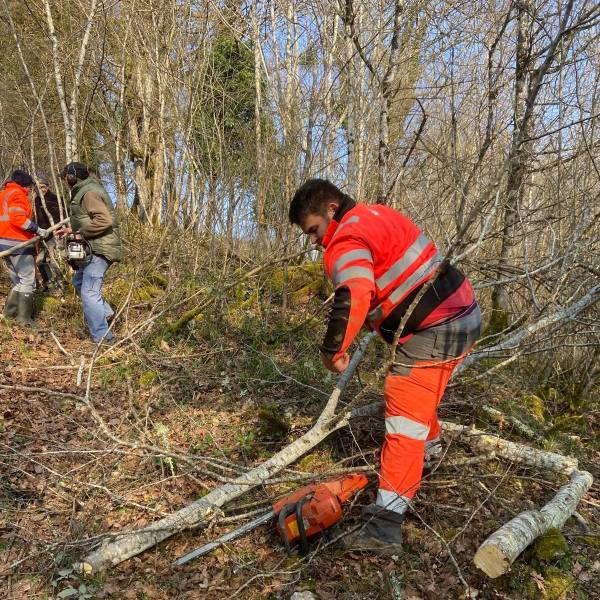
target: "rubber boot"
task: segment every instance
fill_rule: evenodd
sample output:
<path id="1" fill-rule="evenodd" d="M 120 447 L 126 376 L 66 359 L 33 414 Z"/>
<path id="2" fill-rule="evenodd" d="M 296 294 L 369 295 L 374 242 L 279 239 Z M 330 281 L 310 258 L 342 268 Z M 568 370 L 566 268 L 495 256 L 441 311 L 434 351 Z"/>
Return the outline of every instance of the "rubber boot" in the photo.
<path id="1" fill-rule="evenodd" d="M 384 555 L 397 555 L 402 553 L 402 532 L 401 527 L 404 520 L 404 514 L 397 513 L 386 509 L 374 504 L 364 508 L 361 516 L 362 528 L 343 538 L 342 543 L 347 550 L 366 551 Z"/>
<path id="2" fill-rule="evenodd" d="M 18 292 L 12 289 L 6 299 L 3 311 L 3 315 L 8 318 L 13 318 L 17 316 L 18 308 Z"/>
<path id="3" fill-rule="evenodd" d="M 18 308 L 16 321 L 24 326 L 32 328 L 37 328 L 37 326 L 33 320 L 34 302 L 34 295 L 31 291 L 26 293 L 20 292 L 18 295 Z"/>

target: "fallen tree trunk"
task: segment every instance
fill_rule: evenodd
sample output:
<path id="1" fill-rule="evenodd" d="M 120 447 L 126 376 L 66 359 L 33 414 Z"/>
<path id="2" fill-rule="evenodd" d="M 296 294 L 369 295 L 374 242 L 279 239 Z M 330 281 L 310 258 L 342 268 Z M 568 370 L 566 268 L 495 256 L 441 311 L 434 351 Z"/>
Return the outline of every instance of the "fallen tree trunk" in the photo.
<path id="1" fill-rule="evenodd" d="M 30 239 L 20 243 L 12 247 L 7 250 L 0 252 L 0 258 L 10 255 L 17 250 L 27 247 L 33 244 L 42 239 L 40 236 L 35 236 Z M 66 218 L 52 226 L 46 230 L 50 233 L 58 229 L 69 222 L 71 218 Z"/>
<path id="2" fill-rule="evenodd" d="M 576 472 L 578 468 L 578 462 L 576 458 L 570 457 L 555 453 L 541 450 L 522 444 L 500 438 L 477 429 L 444 421 L 440 421 L 443 430 L 455 433 L 464 436 L 472 447 L 479 452 L 486 453 L 494 452 L 497 456 L 510 461 L 541 469 L 548 470 L 566 475 Z"/>
<path id="3" fill-rule="evenodd" d="M 443 431 L 459 435 L 465 439 L 474 450 L 528 466 L 569 476 L 571 480 L 561 487 L 554 498 L 539 510 L 530 510 L 520 514 L 491 535 L 481 544 L 474 557 L 475 564 L 490 577 L 494 578 L 506 573 L 519 555 L 536 539 L 552 528 L 560 529 L 569 517 L 574 513 L 579 502 L 592 485 L 594 477 L 588 472 L 578 470 L 578 462 L 576 458 L 545 451 L 497 437 L 477 429 L 445 421 L 439 421 Z M 382 412 L 383 403 L 375 403 L 352 411 L 352 416 L 375 416 Z"/>
<path id="4" fill-rule="evenodd" d="M 275 474 L 299 458 L 334 431 L 348 422 L 334 419 L 337 404 L 343 390 L 351 378 L 367 347 L 375 334 L 369 334 L 362 340 L 354 354 L 348 367 L 340 377 L 318 420 L 310 430 L 291 444 L 260 465 L 237 478 L 233 482 L 222 485 L 198 500 L 143 529 L 118 534 L 117 539 L 103 545 L 84 558 L 82 562 L 73 566 L 77 569 L 89 574 L 104 570 L 138 554 L 177 533 L 209 522 L 211 518 L 220 513 L 220 507 L 240 496 L 269 479 Z"/>
<path id="5" fill-rule="evenodd" d="M 578 470 L 578 462 L 575 458 L 541 450 L 493 436 L 478 430 L 442 421 L 442 429 L 464 435 L 472 447 L 481 452 L 493 452 L 499 457 L 515 462 L 569 476 L 571 480 L 561 487 L 553 499 L 540 509 L 523 512 L 491 535 L 479 546 L 474 558 L 475 565 L 492 578 L 505 574 L 518 556 L 536 539 L 552 528 L 560 529 L 569 517 L 574 513 L 579 502 L 592 485 L 594 479 L 590 473 Z"/>
<path id="6" fill-rule="evenodd" d="M 504 356 L 507 351 L 513 351 L 527 338 L 540 331 L 558 323 L 574 320 L 582 311 L 600 301 L 600 285 L 596 285 L 577 301 L 567 307 L 561 307 L 554 312 L 541 318 L 537 321 L 524 326 L 497 344 L 477 349 L 470 353 L 460 365 L 455 369 L 453 376 L 457 375 L 474 363 L 483 358 L 496 358 Z"/>
<path id="7" fill-rule="evenodd" d="M 335 410 L 342 391 L 353 374 L 368 344 L 376 334 L 371 332 L 362 340 L 353 356 L 349 366 L 340 378 L 325 407 L 314 426 L 305 434 L 261 465 L 239 477 L 233 482 L 220 486 L 202 498 L 153 524 L 146 528 L 116 535 L 114 541 L 105 544 L 87 556 L 75 567 L 87 573 L 94 573 L 133 557 L 176 533 L 208 523 L 210 519 L 220 512 L 220 507 L 266 481 L 276 473 L 296 460 L 333 432 L 348 424 L 349 418 L 376 414 L 382 407 L 382 402 L 336 414 Z M 474 448 L 487 453 L 495 452 L 497 456 L 523 464 L 567 474 L 580 474 L 577 470 L 577 460 L 554 453 L 546 452 L 499 438 L 471 428 L 447 422 L 441 422 L 442 428 L 466 436 Z M 521 329 L 504 342 L 471 354 L 455 371 L 453 375 L 482 357 L 493 357 L 514 348 L 527 337 L 562 320 L 569 320 L 600 299 L 600 286 L 596 286 L 577 302 Z M 521 540 L 538 537 L 533 530 L 530 536 L 521 536 Z"/>
<path id="8" fill-rule="evenodd" d="M 495 578 L 508 572 L 515 559 L 537 538 L 552 528 L 560 529 L 566 521 L 575 511 L 578 503 L 594 482 L 590 473 L 583 471 L 573 471 L 570 482 L 562 486 L 554 498 L 539 510 L 532 510 L 521 513 L 503 526 L 484 541 L 476 552 L 474 559 L 475 565 L 490 577 Z"/>

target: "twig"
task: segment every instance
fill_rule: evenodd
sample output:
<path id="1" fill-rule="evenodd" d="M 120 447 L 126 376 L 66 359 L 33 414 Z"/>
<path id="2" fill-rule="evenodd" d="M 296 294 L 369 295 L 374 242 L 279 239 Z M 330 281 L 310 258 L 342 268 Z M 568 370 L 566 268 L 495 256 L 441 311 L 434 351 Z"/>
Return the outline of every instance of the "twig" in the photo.
<path id="1" fill-rule="evenodd" d="M 52 338 L 61 352 L 70 360 L 71 364 L 74 364 L 73 355 L 66 350 L 65 349 L 61 344 L 59 340 L 55 334 L 51 330 L 50 334 Z"/>

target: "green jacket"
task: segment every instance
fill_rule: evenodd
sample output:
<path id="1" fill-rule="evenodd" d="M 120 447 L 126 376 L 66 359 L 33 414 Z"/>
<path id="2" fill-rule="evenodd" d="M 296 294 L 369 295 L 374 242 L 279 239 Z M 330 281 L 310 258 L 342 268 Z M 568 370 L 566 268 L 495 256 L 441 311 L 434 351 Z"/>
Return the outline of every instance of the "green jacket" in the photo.
<path id="1" fill-rule="evenodd" d="M 111 200 L 107 192 L 101 185 L 91 178 L 79 182 L 71 189 L 70 221 L 73 232 L 79 231 L 91 222 L 90 216 L 82 205 L 83 196 L 90 191 L 101 197 L 112 218 L 112 226 L 105 232 L 93 238 L 85 238 L 90 245 L 93 253 L 102 256 L 111 262 L 119 262 L 122 257 L 122 251 L 119 230 L 119 221 Z"/>

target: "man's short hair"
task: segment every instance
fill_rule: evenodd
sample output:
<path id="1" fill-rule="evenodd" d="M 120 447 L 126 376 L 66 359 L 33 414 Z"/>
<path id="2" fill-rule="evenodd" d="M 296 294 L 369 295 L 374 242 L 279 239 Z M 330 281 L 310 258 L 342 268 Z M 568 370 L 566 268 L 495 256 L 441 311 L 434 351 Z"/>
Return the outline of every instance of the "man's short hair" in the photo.
<path id="1" fill-rule="evenodd" d="M 8 181 L 11 181 L 23 187 L 29 187 L 34 185 L 34 181 L 30 174 L 23 170 L 17 169 L 12 172 L 10 176 Z"/>
<path id="2" fill-rule="evenodd" d="M 307 215 L 311 214 L 324 215 L 326 211 L 326 206 L 331 202 L 336 203 L 340 205 L 347 201 L 353 200 L 328 180 L 320 179 L 310 179 L 305 182 L 295 193 L 290 205 L 289 212 L 289 219 L 292 224 L 301 225 Z"/>

